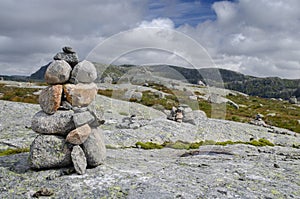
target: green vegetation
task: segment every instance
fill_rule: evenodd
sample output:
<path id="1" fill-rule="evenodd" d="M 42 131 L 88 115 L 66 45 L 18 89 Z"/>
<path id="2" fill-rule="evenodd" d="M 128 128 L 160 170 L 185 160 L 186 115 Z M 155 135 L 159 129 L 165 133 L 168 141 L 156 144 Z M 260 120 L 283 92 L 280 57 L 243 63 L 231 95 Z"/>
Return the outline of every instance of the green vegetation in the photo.
<path id="1" fill-rule="evenodd" d="M 7 86 L 4 84 L 0 84 L 0 93 L 4 94 L 1 96 L 0 94 L 0 100 L 4 100 L 16 102 L 20 102 L 37 104 L 38 102 L 38 96 L 33 94 L 35 92 L 39 91 L 39 89 L 33 88 L 29 88 L 13 87 Z"/>
<path id="2" fill-rule="evenodd" d="M 6 156 L 15 154 L 28 152 L 31 150 L 28 148 L 19 148 L 15 149 L 9 149 L 1 151 L 0 152 L 0 156 Z"/>
<path id="3" fill-rule="evenodd" d="M 104 90 L 98 89 L 98 93 L 99 95 L 103 95 L 108 97 L 112 97 L 113 90 L 111 89 L 106 89 Z"/>
<path id="4" fill-rule="evenodd" d="M 225 119 L 228 120 L 247 123 L 251 121 L 257 113 L 263 114 L 265 116 L 264 121 L 269 125 L 287 129 L 291 130 L 295 132 L 300 132 L 300 125 L 298 121 L 300 118 L 300 107 L 291 104 L 287 102 L 262 98 L 258 97 L 238 95 L 237 96 L 229 95 L 228 94 L 227 98 L 231 100 L 240 105 L 239 110 L 228 104 L 226 106 L 226 114 Z M 148 106 L 160 105 L 169 111 L 173 106 L 177 106 L 182 103 L 187 104 L 194 110 L 198 109 L 204 111 L 208 117 L 212 117 L 212 112 L 214 110 L 213 117 L 216 118 L 223 119 L 224 107 L 221 105 L 214 104 L 212 111 L 212 105 L 212 104 L 202 99 L 198 99 L 198 103 L 188 99 L 186 96 L 188 96 L 185 91 L 169 90 L 163 86 L 160 86 L 156 84 L 153 84 L 152 87 L 161 91 L 169 93 L 165 98 L 160 98 L 154 93 L 150 91 L 144 91 L 143 94 L 142 100 L 139 102 L 135 100 L 133 101 Z M 119 90 L 111 90 L 107 89 L 105 90 L 99 90 L 98 93 L 99 94 L 114 98 L 121 99 L 125 91 Z"/>
<path id="5" fill-rule="evenodd" d="M 300 149 L 300 144 L 299 143 L 297 144 L 293 144 L 292 147 L 295 148 Z"/>
<path id="6" fill-rule="evenodd" d="M 236 96 L 228 95 L 227 98 L 238 104 L 240 108 L 238 109 L 228 104 L 226 106 L 226 114 L 225 119 L 234 121 L 247 123 L 252 120 L 257 113 L 264 114 L 264 121 L 269 125 L 287 129 L 300 133 L 300 125 L 298 121 L 300 118 L 300 107 L 284 101 L 272 100 L 259 97 L 238 95 Z M 199 101 L 191 100 L 186 96 L 189 96 L 189 91 L 172 90 L 162 85 L 151 83 L 149 83 L 149 87 L 154 88 L 167 94 L 162 98 L 155 93 L 148 91 L 144 91 L 142 99 L 139 102 L 134 99 L 130 99 L 130 101 L 140 103 L 144 105 L 153 107 L 159 105 L 163 108 L 169 110 L 174 106 L 176 107 L 180 104 L 187 104 L 194 110 L 201 110 L 205 112 L 207 116 L 222 119 L 224 119 L 224 107 L 214 104 L 212 110 L 212 104 L 202 99 L 197 99 Z M 37 104 L 38 102 L 38 96 L 33 94 L 41 89 L 36 88 L 27 88 L 7 86 L 4 84 L 0 84 L 0 100 L 6 100 L 16 102 L 32 103 Z M 116 90 L 108 89 L 102 90 L 98 89 L 98 94 L 117 99 L 122 99 L 127 90 Z M 45 83 L 40 82 L 41 85 L 45 85 Z M 197 95 L 202 93 L 196 91 Z"/>
<path id="7" fill-rule="evenodd" d="M 251 96 L 247 97 L 241 95 L 235 96 L 230 96 L 230 94 L 227 98 L 242 106 L 237 110 L 233 107 L 227 104 L 226 111 L 226 119 L 229 120 L 244 122 L 248 122 L 258 113 L 262 114 L 266 117 L 263 118 L 268 125 L 275 126 L 291 130 L 295 132 L 300 132 L 300 125 L 298 121 L 300 118 L 300 107 L 291 104 L 287 102 L 256 97 Z M 276 114 L 273 116 L 271 113 Z"/>
<path id="8" fill-rule="evenodd" d="M 261 138 L 263 139 L 256 140 L 252 140 L 248 142 L 240 141 L 232 141 L 228 140 L 228 141 L 219 142 L 211 140 L 206 140 L 198 142 L 194 142 L 192 143 L 180 141 L 181 140 L 174 142 L 166 142 L 162 144 L 159 144 L 151 142 L 138 142 L 135 144 L 137 148 L 140 148 L 148 150 L 151 149 L 161 149 L 163 148 L 184 149 L 188 150 L 193 149 L 197 149 L 201 146 L 208 145 L 219 145 L 223 146 L 230 145 L 239 144 L 243 144 L 255 146 L 259 147 L 266 146 L 275 146 L 273 143 L 266 139 Z"/>
<path id="9" fill-rule="evenodd" d="M 163 147 L 163 146 L 155 143 L 149 142 L 142 143 L 144 142 L 142 142 L 138 142 L 135 144 L 137 148 L 140 148 L 148 150 L 151 149 L 162 149 Z"/>

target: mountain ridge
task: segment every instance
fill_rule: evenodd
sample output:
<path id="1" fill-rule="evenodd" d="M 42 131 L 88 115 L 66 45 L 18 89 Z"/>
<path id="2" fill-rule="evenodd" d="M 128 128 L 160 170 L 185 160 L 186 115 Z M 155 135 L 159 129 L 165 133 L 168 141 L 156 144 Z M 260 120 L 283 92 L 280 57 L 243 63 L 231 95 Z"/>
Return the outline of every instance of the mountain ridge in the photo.
<path id="1" fill-rule="evenodd" d="M 277 77 L 256 77 L 242 74 L 242 73 L 226 69 L 218 68 L 205 68 L 197 69 L 185 68 L 180 66 L 164 65 L 151 65 L 147 66 L 129 65 L 130 64 L 115 66 L 117 65 L 112 65 L 108 66 L 104 64 L 94 63 L 98 72 L 97 82 L 101 82 L 108 75 L 112 78 L 114 82 L 117 82 L 120 78 L 131 70 L 140 67 L 144 68 L 149 71 L 163 76 L 164 71 L 168 76 L 168 71 L 172 70 L 178 72 L 183 78 L 183 80 L 193 84 L 198 84 L 199 80 L 205 83 L 209 82 L 209 85 L 212 85 L 210 81 L 219 78 L 217 74 L 220 74 L 220 82 L 215 82 L 217 87 L 223 87 L 227 89 L 235 90 L 241 92 L 254 96 L 258 96 L 266 98 L 280 98 L 287 99 L 293 96 L 300 97 L 300 79 L 285 79 Z M 50 63 L 48 63 L 34 73 L 27 77 L 21 76 L 0 76 L 7 80 L 24 81 L 24 80 L 31 81 L 44 81 L 44 74 Z"/>

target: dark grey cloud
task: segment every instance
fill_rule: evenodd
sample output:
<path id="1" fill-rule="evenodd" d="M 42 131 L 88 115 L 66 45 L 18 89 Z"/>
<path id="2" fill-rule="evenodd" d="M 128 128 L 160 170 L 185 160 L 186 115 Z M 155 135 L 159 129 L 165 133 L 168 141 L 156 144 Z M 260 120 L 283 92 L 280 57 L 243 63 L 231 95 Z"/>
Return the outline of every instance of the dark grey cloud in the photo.
<path id="1" fill-rule="evenodd" d="M 29 74 L 37 70 L 40 66 L 48 63 L 56 52 L 64 45 L 71 45 L 78 52 L 80 59 L 85 58 L 92 49 L 106 39 L 117 33 L 139 27 L 155 27 L 166 28 L 182 32 L 189 36 L 205 48 L 218 66 L 257 76 L 277 76 L 289 78 L 300 78 L 300 14 L 299 10 L 300 0 L 258 0 L 216 1 L 210 6 L 206 3 L 214 1 L 189 1 L 173 0 L 169 1 L 135 0 L 122 1 L 116 0 L 68 0 L 64 1 L 54 0 L 24 0 L 20 1 L 14 0 L 0 0 L 0 74 Z M 168 60 L 172 64 L 183 64 L 172 53 L 163 55 L 159 53 L 147 52 L 131 54 L 122 60 L 134 63 L 154 63 Z M 135 36 L 134 42 L 148 42 L 146 37 Z M 103 56 L 108 56 L 115 48 L 103 52 Z M 195 53 L 188 51 L 183 53 L 188 57 Z M 161 41 L 153 38 L 151 42 L 156 43 Z M 166 40 L 170 39 L 166 34 Z M 210 15 L 214 12 L 215 16 Z"/>
<path id="2" fill-rule="evenodd" d="M 68 0 L 64 1 L 54 0 L 45 0 L 41 1 L 35 0 L 24 0 L 20 1 L 14 0 L 1 0 L 0 5 L 0 74 L 29 74 L 38 69 L 40 63 L 46 59 L 50 60 L 57 51 L 64 45 L 70 45 L 77 49 L 81 59 L 95 46 L 105 38 L 115 33 L 135 27 L 138 22 L 142 19 L 145 2 L 138 1 L 96 0 L 87 1 L 81 0 Z"/>

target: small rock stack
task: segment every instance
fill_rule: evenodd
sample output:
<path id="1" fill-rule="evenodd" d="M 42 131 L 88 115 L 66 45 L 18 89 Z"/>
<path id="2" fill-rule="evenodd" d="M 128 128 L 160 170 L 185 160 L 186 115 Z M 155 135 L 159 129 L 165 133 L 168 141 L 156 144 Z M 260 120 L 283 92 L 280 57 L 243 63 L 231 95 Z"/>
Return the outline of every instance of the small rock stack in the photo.
<path id="1" fill-rule="evenodd" d="M 45 81 L 50 85 L 42 91 L 39 97 L 39 103 L 42 110 L 35 114 L 32 120 L 32 130 L 39 134 L 31 144 L 29 160 L 32 168 L 37 169 L 42 169 L 64 167 L 73 165 L 78 174 L 85 174 L 87 166 L 94 167 L 103 163 L 106 157 L 106 150 L 102 131 L 99 127 L 102 122 L 97 117 L 95 113 L 87 107 L 94 101 L 97 94 L 97 85 L 93 82 L 97 77 L 97 72 L 93 64 L 86 60 L 79 62 L 76 54 L 71 47 L 64 47 L 62 52 L 56 54 L 53 61 L 48 67 L 45 73 Z"/>

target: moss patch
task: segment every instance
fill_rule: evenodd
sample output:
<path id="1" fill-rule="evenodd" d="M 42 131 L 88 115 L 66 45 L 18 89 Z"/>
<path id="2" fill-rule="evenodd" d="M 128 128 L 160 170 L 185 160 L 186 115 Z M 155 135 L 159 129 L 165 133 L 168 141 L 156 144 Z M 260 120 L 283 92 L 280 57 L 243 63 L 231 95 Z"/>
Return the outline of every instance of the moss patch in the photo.
<path id="1" fill-rule="evenodd" d="M 161 145 L 156 143 L 148 142 L 142 143 L 144 142 L 138 142 L 135 144 L 137 148 L 140 148 L 148 150 L 151 149 L 161 149 L 164 147 Z"/>
<path id="2" fill-rule="evenodd" d="M 201 146 L 208 145 L 219 145 L 224 146 L 228 145 L 241 144 L 251 145 L 259 147 L 266 146 L 274 146 L 276 145 L 266 139 L 261 139 L 257 140 L 253 140 L 249 142 L 239 141 L 230 141 L 230 140 L 222 142 L 218 142 L 211 140 L 206 140 L 198 142 L 195 142 L 191 143 L 182 141 L 170 142 L 166 142 L 162 144 L 159 144 L 151 142 L 144 142 L 146 143 L 140 142 L 138 142 L 134 145 L 138 148 L 147 149 L 145 150 L 154 149 L 161 149 L 167 147 L 167 148 L 180 149 L 184 149 L 188 150 L 193 149 L 197 149 Z"/>
<path id="3" fill-rule="evenodd" d="M 296 143 L 291 146 L 294 148 L 300 149 L 300 144 L 298 143 L 297 145 Z"/>
<path id="4" fill-rule="evenodd" d="M 28 152 L 31 150 L 28 148 L 19 148 L 15 149 L 9 149 L 2 151 L 0 151 L 0 156 L 6 156 L 15 154 Z"/>

